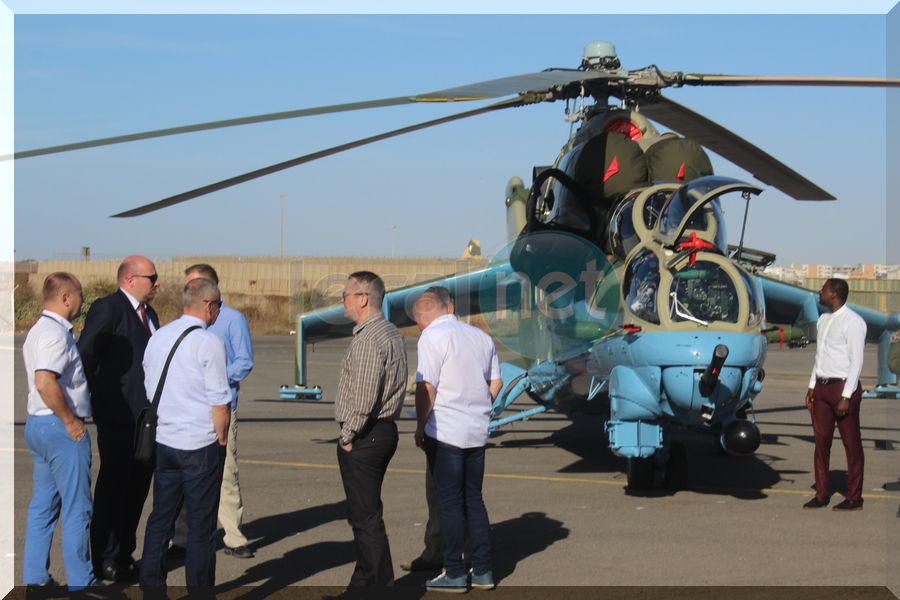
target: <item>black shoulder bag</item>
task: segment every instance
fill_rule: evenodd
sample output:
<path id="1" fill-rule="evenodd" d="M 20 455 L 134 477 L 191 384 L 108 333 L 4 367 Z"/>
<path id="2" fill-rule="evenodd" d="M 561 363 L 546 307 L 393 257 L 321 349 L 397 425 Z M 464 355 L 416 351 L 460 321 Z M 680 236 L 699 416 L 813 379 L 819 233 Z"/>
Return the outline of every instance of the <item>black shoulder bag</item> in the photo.
<path id="1" fill-rule="evenodd" d="M 136 422 L 134 445 L 134 459 L 148 466 L 154 465 L 156 442 L 157 418 L 157 411 L 168 369 L 175 352 L 182 341 L 192 330 L 201 329 L 196 325 L 186 329 L 175 342 L 167 358 L 151 404 L 141 410 Z"/>

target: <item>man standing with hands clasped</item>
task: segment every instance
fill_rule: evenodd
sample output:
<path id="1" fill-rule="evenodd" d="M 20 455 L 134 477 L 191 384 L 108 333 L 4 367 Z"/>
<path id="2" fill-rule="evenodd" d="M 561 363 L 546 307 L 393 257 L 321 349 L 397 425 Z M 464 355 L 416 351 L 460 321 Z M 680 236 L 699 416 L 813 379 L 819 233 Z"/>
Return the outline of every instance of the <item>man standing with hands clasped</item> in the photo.
<path id="1" fill-rule="evenodd" d="M 428 590 L 462 593 L 466 591 L 470 582 L 473 588 L 494 589 L 489 518 L 481 495 L 492 404 L 502 386 L 496 349 L 490 337 L 479 329 L 458 321 L 453 312 L 453 299 L 446 288 L 436 286 L 427 289 L 414 306 L 414 317 L 422 332 L 418 344 L 418 366 L 416 376 L 416 445 L 424 449 L 436 489 L 441 526 L 444 571 L 425 583 Z M 467 573 L 463 557 L 466 520 L 471 544 L 472 569 Z"/>
<path id="2" fill-rule="evenodd" d="M 867 328 L 865 322 L 860 316 L 845 305 L 849 294 L 848 284 L 845 280 L 832 278 L 825 281 L 819 293 L 819 302 L 831 311 L 820 316 L 817 323 L 816 357 L 805 400 L 812 419 L 815 442 L 815 497 L 804 504 L 805 509 L 821 508 L 829 504 L 829 461 L 834 429 L 836 423 L 847 455 L 847 494 L 845 500 L 832 508 L 837 511 L 861 510 L 863 506 L 862 491 L 864 460 L 860 429 L 860 409 L 862 390 L 859 383 Z"/>

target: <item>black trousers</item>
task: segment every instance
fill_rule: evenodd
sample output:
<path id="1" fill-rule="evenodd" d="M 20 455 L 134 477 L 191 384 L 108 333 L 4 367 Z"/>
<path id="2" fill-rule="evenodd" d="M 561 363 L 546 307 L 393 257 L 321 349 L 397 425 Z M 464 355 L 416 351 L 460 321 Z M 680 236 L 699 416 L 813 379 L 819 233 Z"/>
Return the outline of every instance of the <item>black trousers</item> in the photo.
<path id="1" fill-rule="evenodd" d="M 348 520 L 352 528 L 357 561 L 349 586 L 382 586 L 392 584 L 394 579 L 391 555 L 383 518 L 383 505 L 381 499 L 382 482 L 389 463 L 397 448 L 398 436 L 396 424 L 391 421 L 378 421 L 366 434 L 357 437 L 350 452 L 344 451 L 338 443 L 337 452 L 341 476 L 348 504 Z"/>
<path id="2" fill-rule="evenodd" d="M 114 562 L 120 567 L 126 567 L 133 562 L 132 554 L 136 546 L 136 531 L 149 490 L 153 472 L 152 468 L 133 460 L 134 426 L 127 424 L 97 422 L 97 443 L 100 459 L 99 470 L 94 490 L 93 515 L 90 527 L 91 554 L 95 572 L 99 575 L 104 563 Z"/>

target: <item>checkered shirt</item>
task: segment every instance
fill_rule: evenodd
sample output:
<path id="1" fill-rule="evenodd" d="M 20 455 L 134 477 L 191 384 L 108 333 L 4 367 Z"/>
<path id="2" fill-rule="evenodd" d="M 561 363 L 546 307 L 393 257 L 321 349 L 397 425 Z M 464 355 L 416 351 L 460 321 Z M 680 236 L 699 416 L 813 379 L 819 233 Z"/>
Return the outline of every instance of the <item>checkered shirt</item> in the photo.
<path id="1" fill-rule="evenodd" d="M 335 403 L 335 420 L 341 424 L 341 444 L 351 443 L 363 428 L 374 410 L 378 411 L 374 418 L 381 420 L 396 420 L 400 415 L 403 405 L 407 379 L 407 361 L 403 337 L 397 328 L 379 313 L 353 328 L 354 337 L 342 362 L 337 399 Z"/>

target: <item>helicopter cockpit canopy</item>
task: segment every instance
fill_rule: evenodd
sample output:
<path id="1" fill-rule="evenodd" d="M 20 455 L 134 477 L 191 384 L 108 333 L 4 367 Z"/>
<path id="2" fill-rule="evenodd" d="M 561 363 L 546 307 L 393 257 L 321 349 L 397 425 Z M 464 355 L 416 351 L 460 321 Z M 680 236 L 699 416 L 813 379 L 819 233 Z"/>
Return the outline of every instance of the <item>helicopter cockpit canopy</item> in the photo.
<path id="1" fill-rule="evenodd" d="M 727 177 L 711 176 L 697 179 L 683 186 L 669 198 L 659 214 L 655 237 L 663 246 L 674 247 L 689 229 L 702 239 L 711 242 L 722 254 L 726 254 L 728 249 L 725 221 L 718 198 L 727 193 L 737 191 L 747 194 L 757 195 L 763 191 L 759 187 Z"/>

